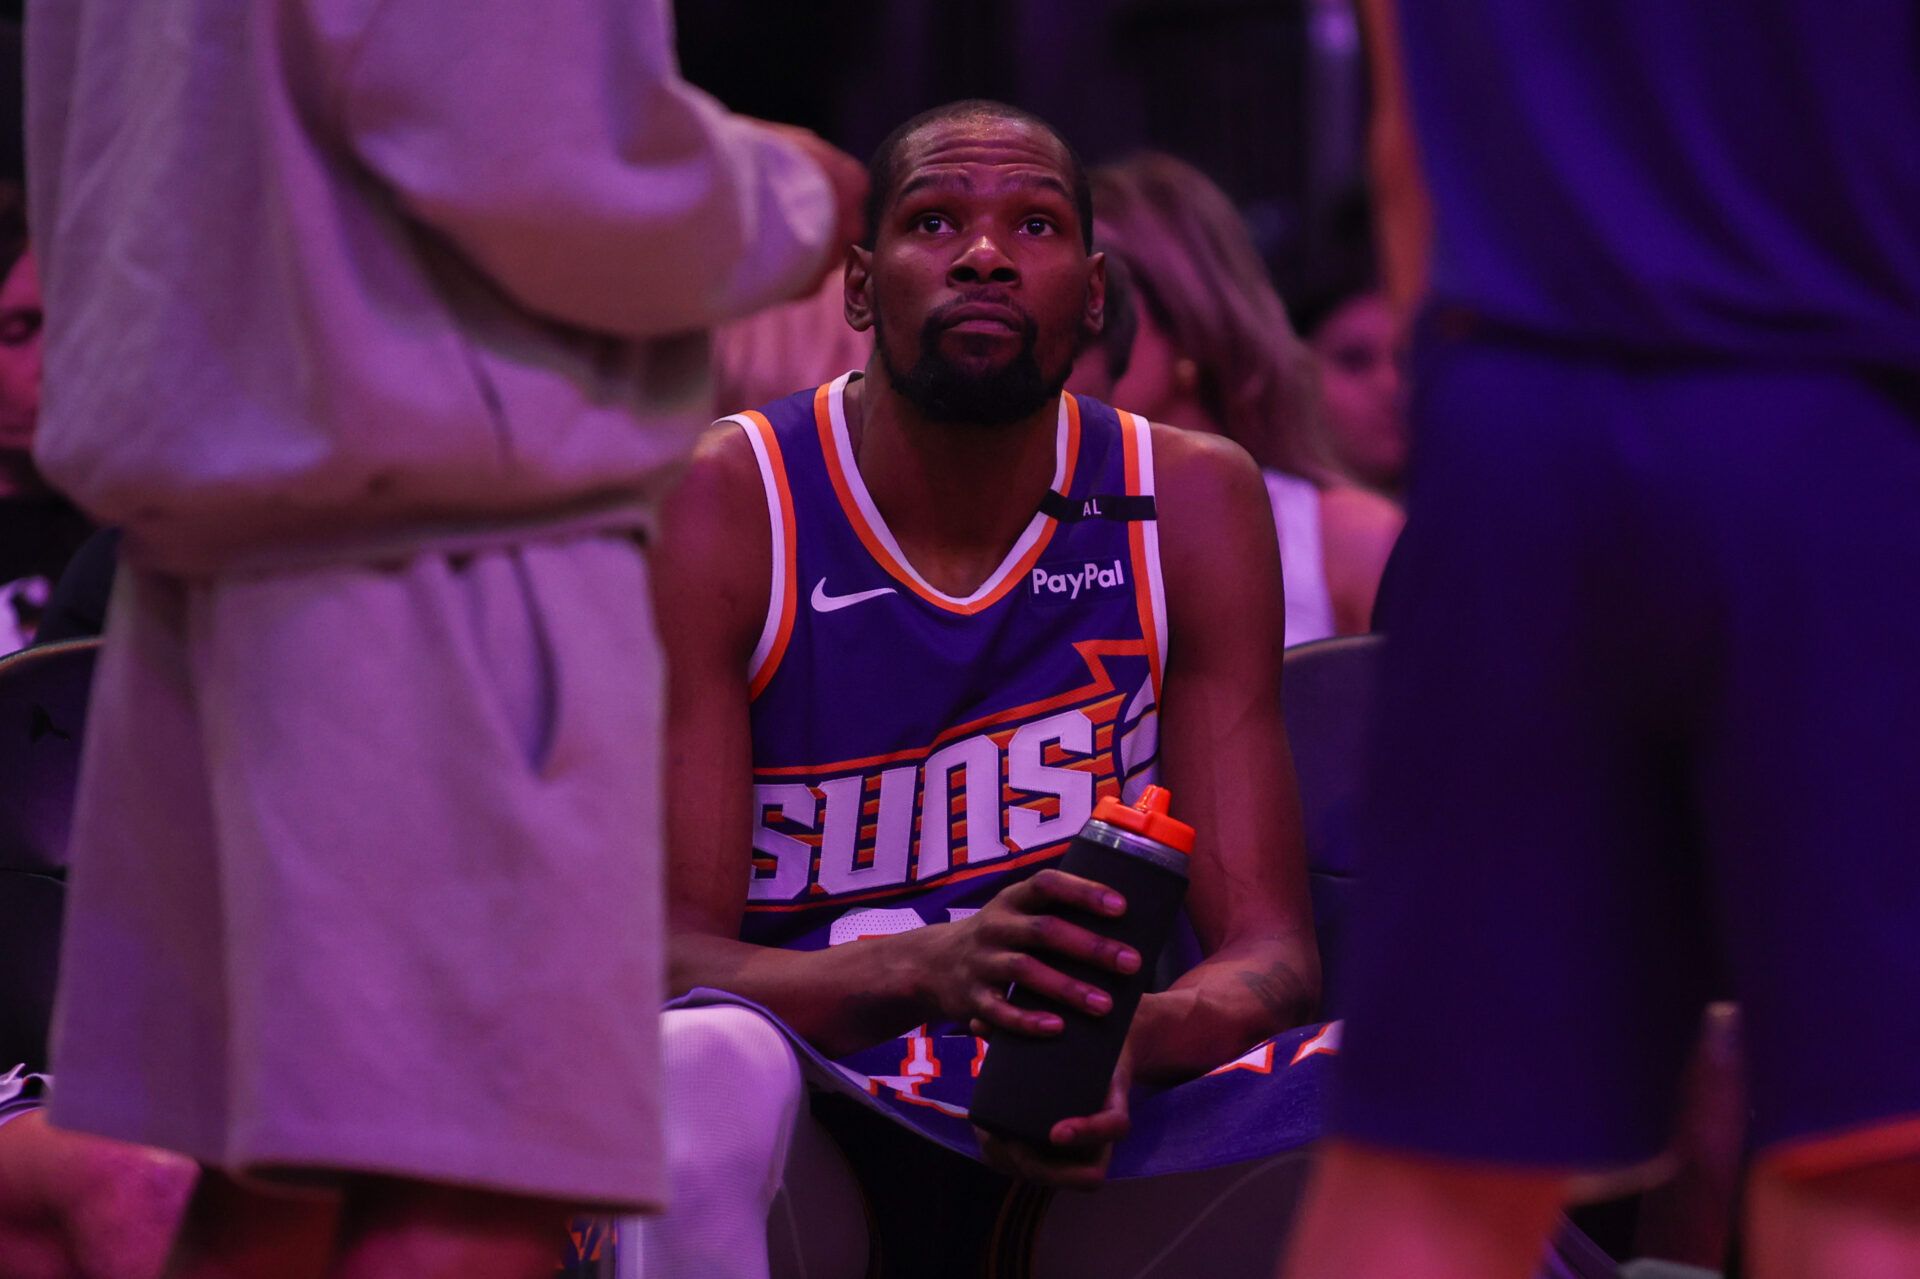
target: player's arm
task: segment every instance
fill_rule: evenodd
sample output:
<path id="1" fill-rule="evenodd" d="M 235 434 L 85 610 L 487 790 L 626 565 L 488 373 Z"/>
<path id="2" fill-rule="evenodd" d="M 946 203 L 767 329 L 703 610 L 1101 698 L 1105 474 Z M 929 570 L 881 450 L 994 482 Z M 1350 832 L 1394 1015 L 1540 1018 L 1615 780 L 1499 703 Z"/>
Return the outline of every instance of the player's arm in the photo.
<path id="1" fill-rule="evenodd" d="M 1265 487 L 1251 458 L 1224 438 L 1155 426 L 1154 443 L 1159 535 L 1170 637 L 1159 715 L 1160 779 L 1172 791 L 1175 814 L 1196 827 L 1187 908 L 1206 957 L 1165 992 L 1144 997 L 1102 1112 L 1056 1123 L 1047 1148 L 983 1137 L 988 1161 L 1017 1176 L 1069 1185 L 1093 1186 L 1103 1179 L 1113 1145 L 1128 1129 L 1127 1089 L 1132 1082 L 1173 1082 L 1224 1064 L 1262 1039 L 1311 1018 L 1319 994 L 1319 969 L 1307 889 L 1297 793 L 1280 711 L 1279 686 L 1284 610 L 1275 530 Z"/>
<path id="2" fill-rule="evenodd" d="M 522 307 L 562 323 L 626 337 L 645 338 L 691 331 L 809 291 L 857 232 L 856 208 L 866 185 L 861 165 L 804 131 L 736 116 L 682 79 L 675 65 L 669 5 L 618 0 L 395 0 L 353 7 L 307 0 L 317 45 L 331 52 L 327 93 L 341 140 L 413 218 L 448 241 Z M 371 15 L 359 22 L 338 11 L 352 8 Z"/>
<path id="3" fill-rule="evenodd" d="M 1426 291 L 1432 257 L 1433 217 L 1431 197 L 1420 166 L 1399 28 L 1393 0 L 1360 0 L 1372 95 L 1367 143 L 1369 175 L 1386 287 L 1400 315 L 1414 315 Z"/>
<path id="4" fill-rule="evenodd" d="M 1223 438 L 1154 427 L 1161 556 L 1170 636 L 1160 713 L 1160 776 L 1173 794 L 1178 815 L 1197 829 L 1187 907 L 1206 958 L 1165 992 L 1144 999 L 1129 1046 L 1137 1079 L 1184 1078 L 1222 1064 L 1268 1036 L 1313 1018 L 1320 985 L 1296 782 L 1282 718 L 1280 692 L 1284 615 L 1281 573 L 1271 509 L 1257 467 L 1241 449 Z"/>
<path id="5" fill-rule="evenodd" d="M 1035 1034 L 1058 1032 L 1057 1014 L 1017 1009 L 1004 998 L 1014 980 L 1084 1007 L 1103 994 L 1048 967 L 1034 956 L 1053 952 L 1111 966 L 1122 964 L 1121 947 L 1056 917 L 1062 906 L 1114 913 L 1099 886 L 1051 870 L 1011 887 L 971 919 L 814 951 L 788 951 L 738 940 L 747 897 L 752 813 L 749 663 L 768 605 L 772 567 L 768 516 L 752 448 L 738 427 L 723 427 L 708 435 L 662 514 L 660 536 L 651 556 L 656 614 L 669 671 L 666 715 L 669 983 L 675 995 L 700 985 L 722 989 L 764 1005 L 819 1049 L 834 1057 L 885 1040 L 937 1015 Z"/>
<path id="6" fill-rule="evenodd" d="M 656 617 L 667 662 L 666 751 L 669 984 L 674 995 L 700 985 L 726 990 L 760 1002 L 822 1049 L 836 1053 L 901 1032 L 922 1020 L 905 975 L 885 946 L 860 945 L 819 952 L 788 952 L 738 940 L 746 900 L 751 837 L 751 755 L 748 667 L 768 603 L 771 575 L 770 525 L 752 447 L 739 427 L 725 424 L 706 437 L 662 513 L 659 537 L 650 557 Z"/>

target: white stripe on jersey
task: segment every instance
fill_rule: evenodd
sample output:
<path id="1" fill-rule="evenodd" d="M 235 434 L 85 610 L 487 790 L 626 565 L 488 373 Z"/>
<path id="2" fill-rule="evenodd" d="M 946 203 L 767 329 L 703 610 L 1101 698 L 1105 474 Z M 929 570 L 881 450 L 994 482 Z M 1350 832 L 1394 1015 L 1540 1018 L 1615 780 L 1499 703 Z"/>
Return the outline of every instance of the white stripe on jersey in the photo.
<path id="1" fill-rule="evenodd" d="M 768 511 L 771 534 L 771 581 L 768 611 L 757 643 L 748 665 L 749 679 L 757 677 L 777 640 L 784 608 L 790 567 L 785 562 L 786 533 L 784 516 L 779 496 L 779 481 L 774 471 L 774 465 L 758 429 L 742 414 L 720 420 L 739 424 L 750 442 L 760 471 Z"/>

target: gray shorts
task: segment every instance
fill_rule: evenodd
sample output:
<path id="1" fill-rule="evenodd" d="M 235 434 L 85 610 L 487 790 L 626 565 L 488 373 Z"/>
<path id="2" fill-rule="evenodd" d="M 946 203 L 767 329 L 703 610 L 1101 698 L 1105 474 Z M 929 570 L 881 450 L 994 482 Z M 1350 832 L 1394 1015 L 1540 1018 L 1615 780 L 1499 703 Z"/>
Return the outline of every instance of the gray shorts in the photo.
<path id="1" fill-rule="evenodd" d="M 172 1149 L 242 1175 L 366 1172 L 642 1210 L 664 1198 L 656 1100 L 656 1017 L 662 986 L 659 661 L 642 552 L 631 539 L 602 537 L 456 556 L 425 554 L 402 565 L 335 567 L 258 577 L 185 581 L 127 567 L 116 586 L 85 739 L 53 1048 L 60 1084 L 52 1118 L 63 1126 Z"/>

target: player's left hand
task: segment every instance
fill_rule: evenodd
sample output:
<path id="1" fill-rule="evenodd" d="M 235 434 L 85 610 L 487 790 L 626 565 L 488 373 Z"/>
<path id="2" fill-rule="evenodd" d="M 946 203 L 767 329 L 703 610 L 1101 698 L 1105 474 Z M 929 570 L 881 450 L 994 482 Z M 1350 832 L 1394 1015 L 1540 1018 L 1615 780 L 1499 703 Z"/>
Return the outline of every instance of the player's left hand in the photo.
<path id="1" fill-rule="evenodd" d="M 1091 1115 L 1061 1120 L 1050 1130 L 1050 1143 L 1044 1147 L 997 1136 L 975 1128 L 985 1161 L 998 1171 L 1020 1179 L 1058 1187 L 1090 1191 L 1104 1183 L 1114 1145 L 1130 1131 L 1128 1097 L 1133 1075 L 1132 1052 L 1130 1047 L 1122 1052 L 1103 1109 Z"/>

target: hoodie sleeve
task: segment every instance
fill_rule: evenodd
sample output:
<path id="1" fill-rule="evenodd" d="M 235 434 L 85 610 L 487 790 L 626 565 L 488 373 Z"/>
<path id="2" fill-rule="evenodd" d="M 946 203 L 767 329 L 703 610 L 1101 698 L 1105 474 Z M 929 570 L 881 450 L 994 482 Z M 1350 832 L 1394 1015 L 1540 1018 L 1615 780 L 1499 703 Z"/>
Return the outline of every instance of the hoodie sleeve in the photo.
<path id="1" fill-rule="evenodd" d="M 765 127 L 731 113 L 679 77 L 664 0 L 383 0 L 344 57 L 336 102 L 348 145 L 411 217 L 445 237 L 520 304 L 555 321 L 636 339 L 699 329 L 796 294 L 825 262 L 836 208 L 826 177 L 807 155 Z"/>

